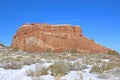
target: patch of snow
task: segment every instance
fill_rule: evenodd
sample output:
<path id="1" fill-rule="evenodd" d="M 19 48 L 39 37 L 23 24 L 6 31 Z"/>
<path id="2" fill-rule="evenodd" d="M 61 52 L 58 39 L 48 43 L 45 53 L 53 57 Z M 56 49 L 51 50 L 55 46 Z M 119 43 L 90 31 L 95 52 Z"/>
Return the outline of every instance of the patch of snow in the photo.
<path id="1" fill-rule="evenodd" d="M 96 78 L 95 74 L 90 73 L 90 72 L 92 65 L 88 65 L 88 68 L 84 70 L 82 74 L 83 76 L 83 80 L 91 80 L 89 79 L 94 80 L 102 80 L 97 78 Z"/>
<path id="2" fill-rule="evenodd" d="M 17 80 L 15 79 L 20 80 L 32 80 L 30 77 L 26 76 L 26 71 L 30 69 L 33 70 L 35 70 L 37 66 L 39 68 L 46 67 L 46 68 L 52 64 L 53 63 L 45 63 L 43 64 L 38 64 L 26 65 L 22 67 L 22 69 L 15 70 L 11 69 L 6 70 L 2 68 L 0 68 L 0 80 Z M 46 79 L 43 80 L 54 80 L 52 76 L 48 75 L 44 76 L 41 77 Z M 39 67 L 36 65 L 41 65 Z"/>
<path id="3" fill-rule="evenodd" d="M 109 62 L 111 60 L 109 59 L 104 59 L 101 61 Z"/>
<path id="4" fill-rule="evenodd" d="M 53 76 L 49 75 L 43 75 L 45 76 L 41 76 L 40 79 L 41 80 L 55 80 Z"/>
<path id="5" fill-rule="evenodd" d="M 10 69 L 6 70 L 2 68 L 0 68 L 0 80 L 32 80 L 32 78 L 26 75 L 26 71 L 30 69 L 35 70 L 35 67 L 36 69 L 37 65 L 41 65 L 40 66 L 39 68 L 51 66 L 50 65 L 54 63 L 47 63 L 41 64 L 37 63 L 39 64 L 26 65 L 23 67 L 21 68 L 23 69 L 14 70 Z M 91 70 L 92 65 L 89 65 L 87 66 L 88 68 L 82 71 L 71 71 L 67 74 L 64 76 L 60 77 L 61 80 L 106 80 L 104 79 L 100 79 L 95 76 L 98 74 L 94 74 L 90 73 L 90 68 Z M 54 76 L 50 75 L 51 73 L 49 69 L 48 73 L 50 73 L 48 75 L 44 75 L 40 76 L 40 79 L 45 80 L 55 80 Z M 120 79 L 119 75 L 118 77 L 114 77 L 114 76 L 110 79 L 108 80 L 120 80 Z M 108 61 L 106 58 L 105 61 Z"/>
<path id="6" fill-rule="evenodd" d="M 20 29 L 26 27 L 28 27 L 32 25 L 30 24 L 23 24 L 22 26 L 17 29 Z"/>
<path id="7" fill-rule="evenodd" d="M 48 67 L 54 63 L 44 63 L 42 66 L 47 68 Z"/>
<path id="8" fill-rule="evenodd" d="M 61 79 L 70 80 L 80 80 L 80 75 L 75 71 L 71 71 L 68 73 L 69 74 L 62 77 L 61 78 Z"/>
<path id="9" fill-rule="evenodd" d="M 31 78 L 30 78 L 25 75 L 25 71 L 23 70 L 8 70 L 0 69 L 0 80 L 17 80 L 15 79 L 20 80 L 31 80 Z"/>

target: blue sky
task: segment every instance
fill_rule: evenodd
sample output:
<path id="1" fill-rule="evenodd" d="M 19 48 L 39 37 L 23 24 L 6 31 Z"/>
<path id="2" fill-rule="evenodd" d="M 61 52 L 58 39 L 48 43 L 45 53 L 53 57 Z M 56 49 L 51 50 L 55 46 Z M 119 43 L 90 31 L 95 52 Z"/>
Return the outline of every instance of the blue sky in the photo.
<path id="1" fill-rule="evenodd" d="M 15 34 L 15 33 L 19 26 L 25 23 L 41 23 L 60 24 L 65 24 L 80 25 L 82 29 L 83 33 L 86 37 L 90 39 L 94 39 L 95 41 L 96 42 L 105 46 L 109 48 L 111 48 L 120 52 L 120 28 L 120 0 L 0 0 L 0 42 L 4 44 L 9 46 L 11 42 L 13 34 Z"/>

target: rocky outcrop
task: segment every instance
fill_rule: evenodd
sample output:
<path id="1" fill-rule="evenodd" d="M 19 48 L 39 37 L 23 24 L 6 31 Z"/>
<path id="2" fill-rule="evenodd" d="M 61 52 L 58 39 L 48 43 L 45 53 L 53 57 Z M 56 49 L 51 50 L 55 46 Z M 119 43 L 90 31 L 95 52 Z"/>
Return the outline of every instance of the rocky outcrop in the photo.
<path id="1" fill-rule="evenodd" d="M 18 29 L 16 34 L 13 37 L 11 47 L 13 48 L 15 47 L 21 49 L 19 50 L 23 50 L 33 52 L 41 52 L 45 51 L 50 50 L 54 52 L 61 52 L 67 50 L 71 50 L 73 49 L 78 51 L 79 52 L 94 53 L 98 52 L 99 53 L 104 53 L 108 51 L 109 49 L 106 48 L 97 44 L 92 40 L 88 40 L 85 36 L 82 35 L 82 32 L 79 26 L 74 26 L 65 24 L 63 25 L 58 25 L 42 24 L 26 24 L 24 25 L 23 25 Z"/>

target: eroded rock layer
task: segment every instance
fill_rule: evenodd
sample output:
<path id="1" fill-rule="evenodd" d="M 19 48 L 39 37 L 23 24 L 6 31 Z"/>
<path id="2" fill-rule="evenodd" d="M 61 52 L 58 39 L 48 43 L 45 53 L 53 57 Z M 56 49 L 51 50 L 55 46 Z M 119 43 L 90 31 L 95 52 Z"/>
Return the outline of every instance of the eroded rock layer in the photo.
<path id="1" fill-rule="evenodd" d="M 79 26 L 63 25 L 58 25 L 42 24 L 26 24 L 24 25 L 23 25 L 18 29 L 16 33 L 13 37 L 11 45 L 12 49 L 13 48 L 15 47 L 21 49 L 19 50 L 23 50 L 33 52 L 41 52 L 51 50 L 49 51 L 57 52 L 61 52 L 66 50 L 70 51 L 71 50 L 75 50 L 79 52 L 94 53 L 104 53 L 110 50 L 106 48 L 97 44 L 92 40 L 88 40 L 85 36 L 82 35 L 82 32 Z"/>

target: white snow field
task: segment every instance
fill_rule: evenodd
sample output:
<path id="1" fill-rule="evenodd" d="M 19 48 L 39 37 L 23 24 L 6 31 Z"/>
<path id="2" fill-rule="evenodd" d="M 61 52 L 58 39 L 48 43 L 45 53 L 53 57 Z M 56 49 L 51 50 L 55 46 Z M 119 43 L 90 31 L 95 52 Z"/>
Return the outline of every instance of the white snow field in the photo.
<path id="1" fill-rule="evenodd" d="M 0 80 L 120 80 L 120 55 L 102 54 L 95 54 L 77 53 L 68 52 L 58 53 L 47 52 L 39 53 L 32 53 L 18 50 L 14 50 L 9 48 L 2 47 L 1 49 L 0 47 Z"/>

